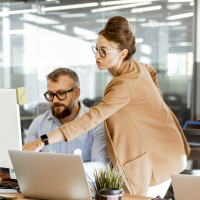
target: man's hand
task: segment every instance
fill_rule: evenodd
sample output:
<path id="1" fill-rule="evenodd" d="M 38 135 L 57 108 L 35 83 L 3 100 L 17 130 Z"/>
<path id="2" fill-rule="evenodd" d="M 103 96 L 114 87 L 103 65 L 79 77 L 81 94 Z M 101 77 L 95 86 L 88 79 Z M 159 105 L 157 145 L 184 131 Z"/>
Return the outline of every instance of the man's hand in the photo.
<path id="1" fill-rule="evenodd" d="M 38 138 L 38 139 L 32 142 L 30 142 L 26 143 L 23 147 L 23 151 L 33 151 L 37 152 L 41 150 L 44 146 L 44 142 L 42 142 L 41 138 Z"/>

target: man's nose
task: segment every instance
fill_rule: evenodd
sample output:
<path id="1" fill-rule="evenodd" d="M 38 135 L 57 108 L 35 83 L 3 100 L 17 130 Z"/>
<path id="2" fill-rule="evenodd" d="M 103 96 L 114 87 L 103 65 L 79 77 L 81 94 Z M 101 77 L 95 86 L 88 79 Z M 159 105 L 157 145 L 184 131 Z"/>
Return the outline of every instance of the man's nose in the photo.
<path id="1" fill-rule="evenodd" d="M 56 95 L 54 95 L 53 102 L 56 103 L 60 101 Z"/>

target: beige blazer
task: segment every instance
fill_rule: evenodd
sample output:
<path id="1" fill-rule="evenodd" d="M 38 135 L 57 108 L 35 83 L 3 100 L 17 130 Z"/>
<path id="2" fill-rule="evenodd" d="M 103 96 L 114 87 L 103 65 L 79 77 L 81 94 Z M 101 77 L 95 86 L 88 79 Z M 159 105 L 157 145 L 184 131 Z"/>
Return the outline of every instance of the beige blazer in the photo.
<path id="1" fill-rule="evenodd" d="M 190 149 L 180 126 L 175 116 L 162 99 L 162 95 L 159 88 L 155 70 L 149 65 L 137 62 L 133 59 L 123 62 L 118 71 L 117 76 L 113 78 L 106 88 L 103 98 L 98 105 L 90 108 L 90 112 L 85 114 L 81 117 L 69 123 L 62 125 L 60 129 L 69 142 L 79 135 L 91 129 L 103 121 L 105 121 L 105 127 L 108 153 L 113 164 L 119 167 L 123 167 L 127 175 L 126 184 L 127 188 L 126 192 L 131 194 L 140 195 L 146 195 L 149 186 L 157 185 L 169 179 L 172 173 L 180 173 L 186 166 L 186 160 L 190 152 Z"/>

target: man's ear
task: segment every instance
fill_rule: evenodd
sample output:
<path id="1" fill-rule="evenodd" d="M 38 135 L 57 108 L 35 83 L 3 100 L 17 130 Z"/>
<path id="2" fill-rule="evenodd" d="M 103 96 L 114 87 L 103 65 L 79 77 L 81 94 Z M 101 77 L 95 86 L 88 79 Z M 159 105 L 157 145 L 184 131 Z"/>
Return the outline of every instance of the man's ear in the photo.
<path id="1" fill-rule="evenodd" d="M 75 91 L 75 99 L 78 100 L 80 96 L 80 88 L 78 86 Z"/>
<path id="2" fill-rule="evenodd" d="M 127 56 L 128 52 L 128 49 L 124 49 L 121 51 L 121 56 L 119 57 L 123 59 Z"/>

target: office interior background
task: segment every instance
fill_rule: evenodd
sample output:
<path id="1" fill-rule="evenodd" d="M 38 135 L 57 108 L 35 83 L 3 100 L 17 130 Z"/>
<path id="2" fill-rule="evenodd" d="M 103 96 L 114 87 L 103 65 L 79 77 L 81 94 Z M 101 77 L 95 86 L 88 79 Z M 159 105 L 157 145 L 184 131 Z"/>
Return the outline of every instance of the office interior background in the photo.
<path id="1" fill-rule="evenodd" d="M 33 119 L 50 108 L 49 104 L 45 99 L 43 95 L 47 90 L 47 86 L 46 75 L 55 69 L 67 67 L 77 72 L 80 79 L 81 91 L 80 100 L 89 106 L 97 105 L 99 101 L 103 96 L 104 89 L 112 78 L 108 71 L 100 71 L 95 63 L 95 56 L 92 51 L 91 46 L 95 46 L 98 34 L 104 27 L 108 19 L 114 16 L 124 16 L 135 28 L 136 45 L 137 49 L 133 58 L 137 61 L 150 64 L 157 70 L 157 76 L 164 100 L 174 113 L 183 127 L 184 122 L 191 119 L 193 74 L 194 52 L 194 37 L 195 33 L 194 22 L 195 5 L 196 1 L 190 0 L 121 0 L 114 1 L 88 0 L 0 0 L 0 88 L 8 88 L 27 87 L 29 105 L 20 106 L 21 125 L 23 136 L 23 144 L 28 127 Z"/>

